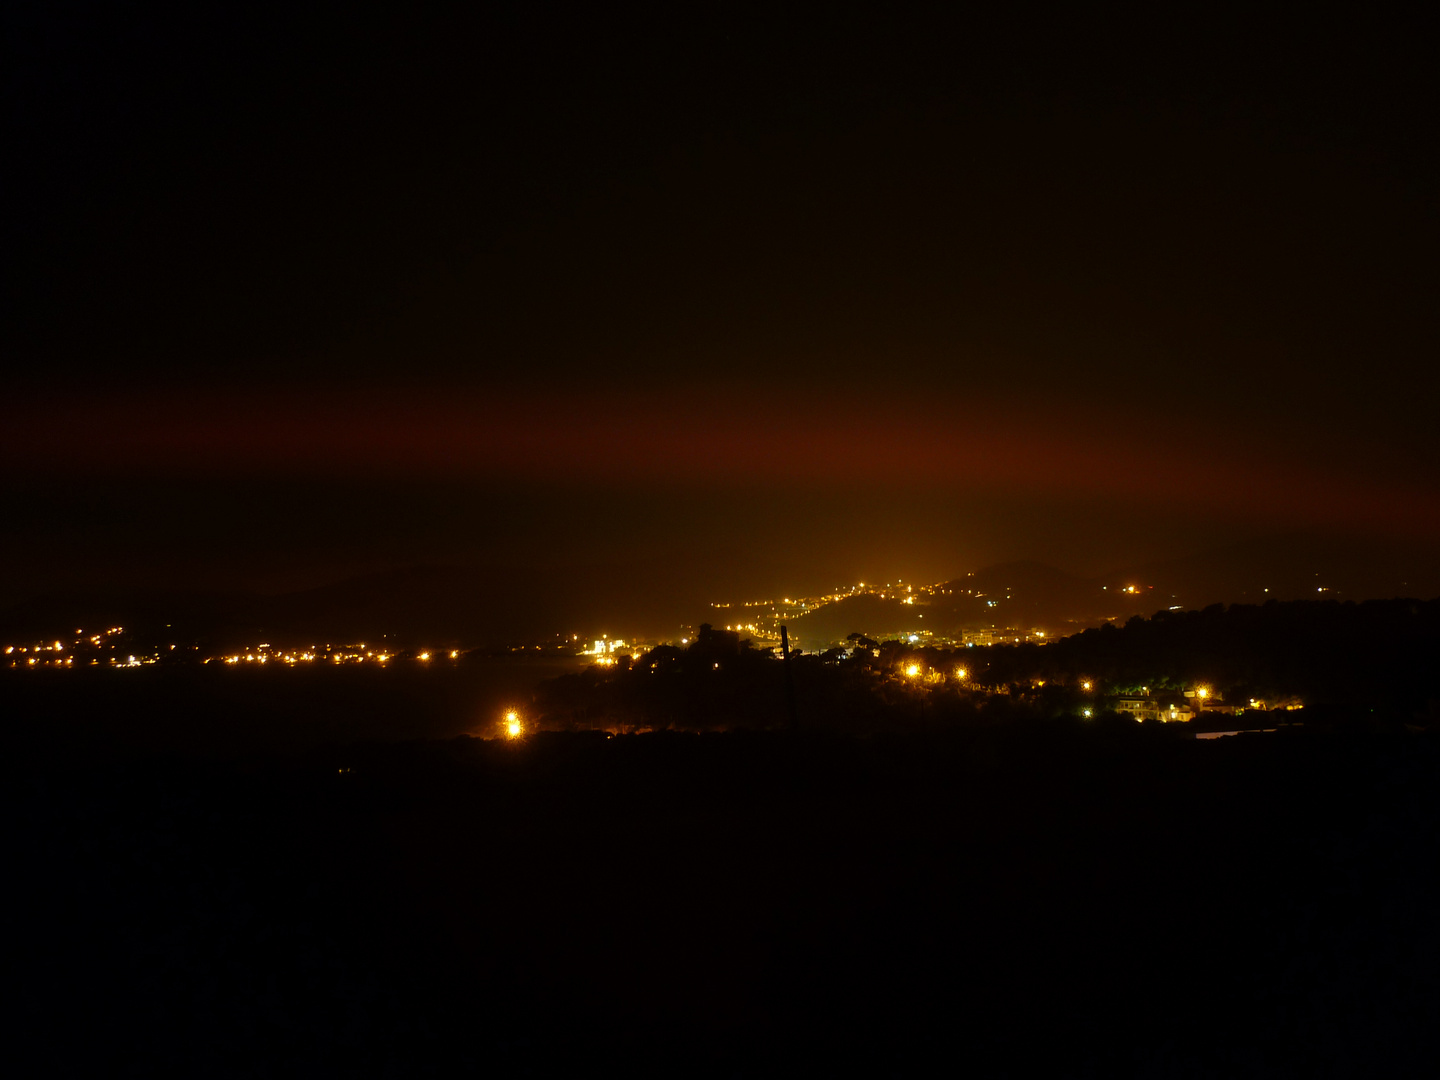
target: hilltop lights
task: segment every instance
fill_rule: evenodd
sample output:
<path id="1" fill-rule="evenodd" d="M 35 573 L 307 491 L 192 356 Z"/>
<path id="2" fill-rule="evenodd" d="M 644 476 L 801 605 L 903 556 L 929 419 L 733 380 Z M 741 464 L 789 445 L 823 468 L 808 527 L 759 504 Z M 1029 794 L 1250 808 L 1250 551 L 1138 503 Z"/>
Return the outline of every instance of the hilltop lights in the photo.
<path id="1" fill-rule="evenodd" d="M 907 677 L 914 678 L 918 676 L 921 671 L 920 665 L 916 663 L 910 663 L 905 667 L 904 672 Z"/>
<path id="2" fill-rule="evenodd" d="M 512 709 L 504 713 L 503 729 L 507 737 L 511 739 L 517 739 L 523 734 L 523 727 L 518 712 Z"/>

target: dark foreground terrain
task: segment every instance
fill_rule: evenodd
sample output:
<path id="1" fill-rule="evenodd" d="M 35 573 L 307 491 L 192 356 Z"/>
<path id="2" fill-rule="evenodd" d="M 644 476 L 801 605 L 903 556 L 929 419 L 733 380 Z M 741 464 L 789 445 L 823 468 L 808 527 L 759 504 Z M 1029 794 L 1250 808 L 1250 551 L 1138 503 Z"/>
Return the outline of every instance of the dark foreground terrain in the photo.
<path id="1" fill-rule="evenodd" d="M 980 1075 L 1312 1076 L 1408 1075 L 1433 1059 L 1440 1002 L 1440 925 L 1436 910 L 1440 745 L 1431 733 L 1298 730 L 1194 743 L 1161 728 L 1035 721 L 970 731 L 846 740 L 803 734 L 540 734 L 513 744 L 472 739 L 358 742 L 219 755 L 134 753 L 21 724 L 13 716 L 5 772 L 11 986 L 19 991 L 6 1058 L 26 1061 L 26 1074 L 368 1075 L 601 1073 L 746 1076 L 842 1073 L 919 1074 L 963 1066 Z"/>

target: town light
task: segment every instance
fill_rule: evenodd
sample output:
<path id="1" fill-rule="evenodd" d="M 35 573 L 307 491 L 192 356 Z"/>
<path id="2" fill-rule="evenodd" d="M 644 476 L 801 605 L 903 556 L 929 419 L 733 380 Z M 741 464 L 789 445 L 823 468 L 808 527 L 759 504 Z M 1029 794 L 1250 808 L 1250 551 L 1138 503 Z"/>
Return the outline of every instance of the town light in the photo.
<path id="1" fill-rule="evenodd" d="M 905 674 L 909 677 L 913 678 L 919 675 L 921 669 L 919 664 L 911 663 L 905 667 Z"/>
<path id="2" fill-rule="evenodd" d="M 510 710 L 506 712 L 504 720 L 504 729 L 508 738 L 517 738 L 522 734 L 523 728 L 518 713 L 514 710 Z"/>
<path id="3" fill-rule="evenodd" d="M 967 678 L 967 670 L 962 667 L 957 669 L 956 674 L 958 678 L 963 679 Z"/>
<path id="4" fill-rule="evenodd" d="M 1088 680 L 1082 681 L 1082 689 L 1085 691 L 1090 691 L 1092 688 L 1092 683 Z"/>

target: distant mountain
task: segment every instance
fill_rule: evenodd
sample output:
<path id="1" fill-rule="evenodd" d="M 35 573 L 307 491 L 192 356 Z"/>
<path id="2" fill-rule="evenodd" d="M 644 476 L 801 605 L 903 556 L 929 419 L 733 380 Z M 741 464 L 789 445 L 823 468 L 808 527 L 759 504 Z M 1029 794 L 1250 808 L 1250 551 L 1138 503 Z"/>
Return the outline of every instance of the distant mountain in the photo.
<path id="1" fill-rule="evenodd" d="M 678 583 L 651 580 L 643 566 L 580 568 L 548 575 L 507 567 L 418 566 L 371 574 L 268 599 L 256 616 L 255 630 L 271 636 L 310 640 L 377 640 L 383 635 L 402 645 L 452 641 L 475 644 L 554 639 L 559 634 L 599 632 L 597 628 L 631 631 L 636 624 L 650 630 L 657 623 L 669 630 L 680 622 L 670 595 Z"/>
<path id="2" fill-rule="evenodd" d="M 850 597 L 793 619 L 792 632 L 807 648 L 822 648 L 856 631 L 872 637 L 893 637 L 926 631 L 949 636 L 986 628 L 1040 629 L 1049 634 L 1066 634 L 1108 621 L 1118 622 L 1168 609 L 1200 609 L 1212 604 L 1263 603 L 1268 600 L 1311 599 L 1362 600 L 1401 597 L 1428 599 L 1440 596 L 1440 554 L 1418 546 L 1369 544 L 1300 534 L 1277 536 L 1163 562 L 1127 568 L 1087 579 L 1035 562 L 1014 562 L 987 567 L 947 582 L 905 604 L 902 595 Z"/>
<path id="3" fill-rule="evenodd" d="M 253 622 L 263 610 L 267 599 L 257 594 L 242 592 L 131 589 L 127 590 L 79 590 L 44 594 L 31 598 L 0 612 L 0 636 L 9 639 L 28 635 L 46 637 L 67 635 L 78 629 L 94 631 L 113 626 L 173 629 L 179 637 L 206 637 L 223 632 L 229 626 Z"/>
<path id="4" fill-rule="evenodd" d="M 270 596 L 242 593 L 151 591 L 53 593 L 33 598 L 0 613 L 0 638 L 63 636 L 75 631 L 122 625 L 148 638 L 196 641 L 226 647 L 261 641 L 320 643 L 386 639 L 399 647 L 455 641 L 469 645 L 552 639 L 558 634 L 605 632 L 656 636 L 677 632 L 685 616 L 705 607 L 697 593 L 709 586 L 685 581 L 641 563 L 569 569 L 549 576 L 507 567 L 414 566 L 354 577 L 313 588 Z"/>
<path id="5" fill-rule="evenodd" d="M 854 596 L 820 607 L 793 621 L 792 631 L 805 648 L 822 648 L 856 631 L 878 639 L 927 632 L 955 637 L 967 630 L 1013 627 L 1061 632 L 1094 620 L 1096 611 L 1106 609 L 1105 598 L 1095 583 L 1036 562 L 1013 562 L 986 568 L 917 593 L 891 592 L 884 597 L 874 594 Z"/>
<path id="6" fill-rule="evenodd" d="M 298 642 L 379 640 L 383 634 L 399 646 L 454 641 L 477 645 L 552 638 L 558 633 L 612 633 L 665 638 L 707 618 L 713 596 L 734 586 L 727 576 L 736 568 L 699 558 L 689 567 L 641 557 L 623 564 L 579 566 L 544 574 L 508 567 L 417 566 L 371 574 L 280 595 L 172 590 L 75 592 L 35 597 L 0 613 L 0 638 L 61 635 L 116 625 L 224 646 L 269 639 Z M 1440 596 L 1440 555 L 1422 546 L 1380 545 L 1288 534 L 1085 579 L 1036 562 L 1012 562 L 986 567 L 918 593 L 853 596 L 813 610 L 789 624 L 797 642 L 807 649 L 823 648 L 855 631 L 878 638 L 927 631 L 946 637 L 981 628 L 1041 629 L 1052 636 L 1170 608 L 1197 609 L 1216 603 L 1263 603 L 1266 599 L 1331 598 L 1342 600 L 1400 597 L 1428 599 Z"/>
<path id="7" fill-rule="evenodd" d="M 796 646 L 812 651 L 817 651 L 844 640 L 849 633 L 858 632 L 876 638 L 898 637 L 927 629 L 925 616 L 931 609 L 920 605 L 906 605 L 899 598 L 891 596 L 884 598 L 877 594 L 860 594 L 818 607 L 790 621 L 789 630 Z"/>
<path id="8" fill-rule="evenodd" d="M 1251 541 L 1182 558 L 1118 571 L 1099 579 L 1113 589 L 1132 582 L 1150 585 L 1171 604 L 1192 610 L 1216 603 L 1262 603 L 1266 600 L 1331 598 L 1345 600 L 1408 598 L 1429 599 L 1440 595 L 1440 551 L 1424 545 L 1393 542 L 1388 544 L 1294 533 Z"/>

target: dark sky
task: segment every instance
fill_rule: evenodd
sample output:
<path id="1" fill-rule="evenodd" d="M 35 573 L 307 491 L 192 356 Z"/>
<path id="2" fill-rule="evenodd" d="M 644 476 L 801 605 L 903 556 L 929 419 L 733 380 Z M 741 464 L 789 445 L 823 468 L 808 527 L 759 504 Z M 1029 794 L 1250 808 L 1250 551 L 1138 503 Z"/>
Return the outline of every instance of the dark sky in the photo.
<path id="1" fill-rule="evenodd" d="M 1125 16 L 890 17 L 875 5 L 616 7 L 581 17 L 566 6 L 485 4 L 462 16 L 335 5 L 42 3 L 6 6 L 4 393 L 0 406 L 6 513 L 0 598 L 101 583 L 281 589 L 422 562 L 579 574 L 640 565 L 726 593 L 874 578 L 942 579 L 989 561 L 1026 557 L 1089 573 L 1293 527 L 1429 546 L 1440 542 L 1440 454 L 1435 454 L 1436 117 L 1423 29 L 1368 10 L 1226 20 L 1212 8 L 1136 8 Z"/>

